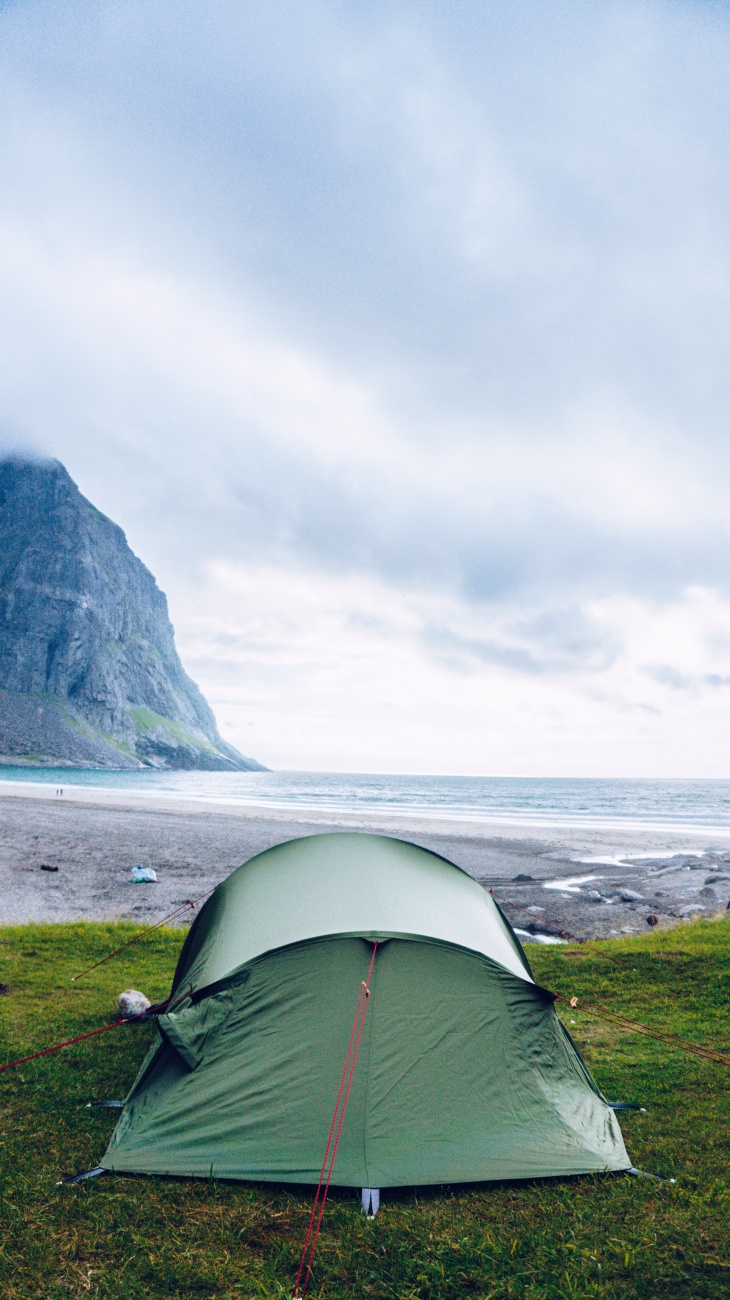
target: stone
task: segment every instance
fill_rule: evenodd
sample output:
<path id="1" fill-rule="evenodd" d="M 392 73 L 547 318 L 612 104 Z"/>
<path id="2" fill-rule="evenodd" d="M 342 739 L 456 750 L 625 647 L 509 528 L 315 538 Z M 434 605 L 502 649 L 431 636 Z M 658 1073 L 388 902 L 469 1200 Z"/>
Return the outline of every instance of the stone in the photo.
<path id="1" fill-rule="evenodd" d="M 165 768 L 223 770 L 260 770 L 261 765 L 243 756 L 220 737 L 212 710 L 180 662 L 165 598 L 151 573 L 129 548 L 123 531 L 86 500 L 59 461 L 0 456 L 0 759 L 89 768 Z"/>
<path id="2" fill-rule="evenodd" d="M 710 886 L 715 883 L 730 880 L 730 875 L 724 874 L 716 874 L 706 877 L 704 884 L 706 886 Z"/>
<path id="3" fill-rule="evenodd" d="M 150 1009 L 151 1003 L 143 993 L 134 989 L 127 989 L 118 995 L 118 1013 L 120 1020 L 146 1013 Z"/>
<path id="4" fill-rule="evenodd" d="M 536 905 L 530 905 L 526 910 L 530 913 L 536 914 L 544 912 L 546 908 Z"/>
<path id="5" fill-rule="evenodd" d="M 623 902 L 640 902 L 644 901 L 643 896 L 637 892 L 631 889 L 625 888 L 620 891 L 620 897 Z"/>
<path id="6" fill-rule="evenodd" d="M 535 879 L 530 874 L 521 873 L 513 878 L 514 882 L 531 882 Z"/>
<path id="7" fill-rule="evenodd" d="M 593 889 L 586 891 L 586 896 L 590 899 L 595 902 L 604 902 L 605 900 L 602 894 L 598 890 Z"/>
<path id="8" fill-rule="evenodd" d="M 703 905 L 697 904 L 687 904 L 680 908 L 678 912 L 679 917 L 685 917 L 702 912 L 706 911 L 706 909 Z"/>
<path id="9" fill-rule="evenodd" d="M 712 887 L 704 886 L 699 892 L 698 897 L 708 900 L 717 900 L 718 895 Z"/>

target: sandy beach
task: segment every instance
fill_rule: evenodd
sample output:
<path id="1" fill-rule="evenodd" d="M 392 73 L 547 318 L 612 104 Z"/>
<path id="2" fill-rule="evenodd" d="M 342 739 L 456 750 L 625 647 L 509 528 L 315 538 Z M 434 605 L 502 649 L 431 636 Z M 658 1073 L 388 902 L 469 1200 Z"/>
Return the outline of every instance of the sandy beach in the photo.
<path id="1" fill-rule="evenodd" d="M 289 811 L 225 805 L 66 787 L 62 794 L 48 786 L 0 782 L 0 923 L 126 919 L 151 923 L 210 889 L 249 857 L 275 844 L 298 836 L 342 830 L 381 832 L 410 840 L 448 857 L 493 891 L 524 940 L 556 937 L 560 930 L 583 937 L 618 935 L 646 930 L 648 915 L 657 916 L 660 927 L 725 911 L 730 897 L 730 833 L 602 825 L 574 827 L 465 822 L 361 813 L 332 816 L 319 812 L 295 815 Z M 137 864 L 155 868 L 157 884 L 130 884 L 130 869 Z M 639 897 L 620 897 L 627 890 Z"/>

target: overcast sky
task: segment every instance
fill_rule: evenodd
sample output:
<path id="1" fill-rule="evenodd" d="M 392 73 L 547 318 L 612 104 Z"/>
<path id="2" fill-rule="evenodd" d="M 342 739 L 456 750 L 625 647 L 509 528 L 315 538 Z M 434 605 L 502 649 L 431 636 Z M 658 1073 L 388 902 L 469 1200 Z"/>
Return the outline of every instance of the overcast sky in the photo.
<path id="1" fill-rule="evenodd" d="M 326 0 L 124 0 L 0 3 L 0 411 L 4 443 L 57 455 L 90 499 L 120 524 L 167 594 L 183 661 L 211 701 L 227 739 L 278 768 L 537 775 L 730 776 L 730 7 L 723 3 L 490 0 L 330 2 Z"/>

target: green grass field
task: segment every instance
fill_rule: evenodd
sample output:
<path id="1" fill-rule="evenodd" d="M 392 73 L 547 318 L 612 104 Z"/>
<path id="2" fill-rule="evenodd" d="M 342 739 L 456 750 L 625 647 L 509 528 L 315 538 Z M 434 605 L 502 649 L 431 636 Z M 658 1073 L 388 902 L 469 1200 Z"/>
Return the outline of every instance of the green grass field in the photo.
<path id="1" fill-rule="evenodd" d="M 647 1113 L 625 1112 L 619 1117 L 635 1165 L 677 1179 L 673 1184 L 613 1175 L 541 1182 L 403 1190 L 386 1194 L 376 1221 L 365 1221 L 355 1192 L 335 1190 L 326 1211 L 310 1296 L 445 1299 L 460 1297 L 568 1300 L 598 1297 L 728 1298 L 730 1294 L 730 1068 L 697 1060 L 569 1010 L 564 1018 L 608 1099 L 640 1102 Z M 0 1075 L 1 1155 L 0 1296 L 5 1297 L 218 1297 L 290 1297 L 313 1190 L 109 1175 L 80 1185 L 56 1186 L 58 1179 L 98 1163 L 115 1121 L 115 1112 L 86 1108 L 91 1099 L 123 1098 L 149 1041 L 150 1026 L 124 1027 Z M 117 991 L 132 984 L 157 1000 L 165 997 L 183 934 L 162 930 L 74 986 L 70 976 L 136 932 L 130 925 L 81 924 L 0 929 L 0 978 L 10 989 L 0 1000 L 0 1062 L 113 1020 Z M 610 944 L 529 949 L 537 980 L 557 991 L 614 1008 L 641 1021 L 730 1052 L 730 922 L 722 919 Z M 620 969 L 605 958 L 608 950 L 628 966 Z"/>

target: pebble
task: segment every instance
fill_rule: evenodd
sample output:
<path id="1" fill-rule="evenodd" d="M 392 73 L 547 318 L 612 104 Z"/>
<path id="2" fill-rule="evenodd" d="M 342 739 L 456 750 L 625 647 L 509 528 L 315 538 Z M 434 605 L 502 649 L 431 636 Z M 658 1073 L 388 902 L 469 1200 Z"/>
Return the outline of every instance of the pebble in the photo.
<path id="1" fill-rule="evenodd" d="M 150 1009 L 151 1003 L 144 994 L 137 990 L 133 989 L 127 989 L 118 995 L 118 1012 L 120 1019 L 143 1014 Z"/>

